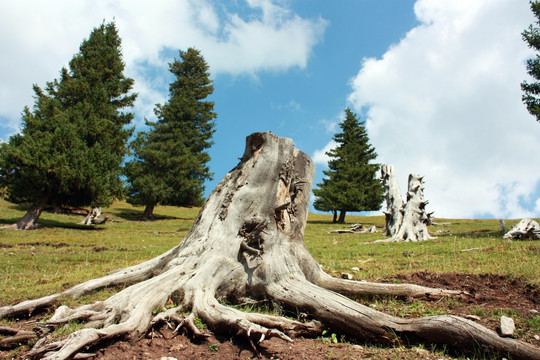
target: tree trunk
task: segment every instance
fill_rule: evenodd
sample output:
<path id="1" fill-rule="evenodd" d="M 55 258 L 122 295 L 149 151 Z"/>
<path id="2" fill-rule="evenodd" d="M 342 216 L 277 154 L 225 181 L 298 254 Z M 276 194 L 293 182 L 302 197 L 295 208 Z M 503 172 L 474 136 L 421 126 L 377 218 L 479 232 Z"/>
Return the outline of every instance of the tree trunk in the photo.
<path id="1" fill-rule="evenodd" d="M 151 220 L 154 218 L 153 213 L 155 206 L 155 204 L 146 204 L 143 214 L 141 217 L 141 220 Z"/>
<path id="2" fill-rule="evenodd" d="M 30 230 L 34 229 L 38 227 L 37 221 L 39 218 L 43 210 L 46 206 L 48 201 L 48 195 L 42 195 L 37 201 L 33 203 L 29 209 L 28 209 L 26 214 L 16 223 L 10 226 L 19 230 Z"/>
<path id="3" fill-rule="evenodd" d="M 337 210 L 333 210 L 333 221 L 331 222 L 336 223 L 337 223 Z"/>
<path id="4" fill-rule="evenodd" d="M 397 232 L 403 220 L 403 201 L 401 195 L 397 178 L 394 167 L 391 165 L 381 165 L 381 176 L 383 184 L 387 208 L 385 213 L 386 229 L 385 236 L 394 236 Z"/>
<path id="5" fill-rule="evenodd" d="M 337 293 L 341 292 L 349 296 L 373 295 L 424 296 L 438 298 L 442 296 L 465 296 L 462 292 L 402 284 L 380 284 L 336 279 L 326 274 L 308 251 L 303 241 L 314 167 L 308 156 L 294 148 L 290 139 L 279 138 L 271 133 L 254 133 L 247 138 L 245 151 L 240 163 L 223 178 L 208 198 L 184 241 L 164 254 L 146 262 L 85 283 L 60 293 L 0 308 L 0 316 L 28 313 L 39 307 L 50 306 L 62 296 L 76 297 L 103 287 L 121 284 L 124 289 L 106 300 L 72 309 L 61 305 L 50 319 L 38 325 L 49 327 L 75 320 L 88 322 L 87 328 L 72 333 L 67 339 L 49 344 L 39 341 L 28 356 L 49 359 L 67 359 L 89 346 L 117 337 L 140 338 L 158 321 L 177 322 L 199 335 L 203 335 L 192 323 L 197 316 L 214 331 L 245 337 L 253 344 L 274 336 L 287 341 L 299 334 L 314 336 L 321 333 L 323 326 L 361 341 L 374 341 L 389 344 L 403 337 L 405 343 L 414 342 L 443 343 L 468 349 L 481 345 L 487 351 L 507 353 L 516 359 L 540 359 L 540 349 L 516 340 L 499 337 L 496 333 L 465 319 L 450 316 L 404 319 L 382 313 Z M 243 312 L 225 304 L 242 302 L 245 297 L 270 300 L 294 311 L 302 311 L 310 321 L 295 321 L 284 317 Z M 172 302 L 176 306 L 155 316 L 152 311 Z M 190 313 L 186 318 L 181 313 Z"/>
<path id="6" fill-rule="evenodd" d="M 337 223 L 338 223 L 342 224 L 346 222 L 345 221 L 346 210 L 341 210 L 339 216 Z"/>

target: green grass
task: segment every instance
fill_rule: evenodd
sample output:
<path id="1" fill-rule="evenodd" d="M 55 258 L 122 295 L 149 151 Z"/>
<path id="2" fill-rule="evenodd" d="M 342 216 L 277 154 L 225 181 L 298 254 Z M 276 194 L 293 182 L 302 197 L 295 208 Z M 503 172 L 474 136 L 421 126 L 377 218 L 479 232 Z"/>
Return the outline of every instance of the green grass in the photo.
<path id="1" fill-rule="evenodd" d="M 504 274 L 517 277 L 523 277 L 532 283 L 540 284 L 540 269 L 537 265 L 540 252 L 540 241 L 508 241 L 503 239 L 498 220 L 435 219 L 436 223 L 451 223 L 443 225 L 432 225 L 429 230 L 438 237 L 428 241 L 412 243 L 390 243 L 360 244 L 385 237 L 383 233 L 367 234 L 329 234 L 329 230 L 346 228 L 352 223 L 360 223 L 366 226 L 376 225 L 379 230 L 384 230 L 384 216 L 369 217 L 351 216 L 346 217 L 347 224 L 330 224 L 330 216 L 310 214 L 305 234 L 305 242 L 310 252 L 319 262 L 325 270 L 337 275 L 342 272 L 351 273 L 355 279 L 378 280 L 397 273 L 409 273 L 421 271 L 469 273 L 479 274 L 484 273 Z M 508 220 L 505 224 L 509 230 L 519 220 Z M 352 267 L 360 268 L 354 273 Z"/>
<path id="2" fill-rule="evenodd" d="M 159 255 L 181 242 L 190 229 L 199 209 L 160 206 L 155 209 L 156 221 L 137 221 L 144 209 L 120 202 L 102 210 L 112 221 L 100 226 L 86 227 L 77 225 L 83 218 L 79 215 L 54 214 L 44 211 L 39 221 L 41 228 L 31 231 L 18 231 L 10 229 L 0 229 L 0 306 L 11 304 L 57 292 L 93 278 L 100 277 L 113 270 L 136 264 Z M 305 232 L 305 243 L 311 253 L 326 271 L 338 276 L 343 272 L 351 273 L 355 279 L 374 281 L 388 278 L 395 274 L 419 272 L 493 273 L 525 278 L 531 284 L 540 285 L 540 269 L 538 265 L 540 241 L 509 241 L 502 239 L 499 220 L 435 219 L 439 223 L 450 223 L 430 226 L 430 231 L 437 235 L 436 239 L 418 243 L 390 243 L 362 244 L 384 237 L 382 232 L 371 234 L 330 234 L 329 230 L 346 228 L 353 223 L 360 223 L 367 227 L 375 224 L 381 232 L 384 227 L 384 216 L 363 217 L 347 215 L 347 224 L 332 224 L 330 215 L 310 214 Z M 366 305 L 391 314 L 410 317 L 445 314 L 460 303 L 455 299 L 444 299 L 438 302 L 405 302 L 390 297 L 365 300 Z M 529 316 L 523 319 L 512 309 L 485 310 L 478 307 L 471 309 L 473 315 L 494 319 L 504 314 L 515 317 L 518 337 L 529 338 L 540 331 L 540 316 Z M 15 223 L 25 212 L 26 207 L 0 200 L 0 225 Z M 62 302 L 71 306 L 105 299 L 121 289 L 105 289 L 78 299 L 63 299 Z M 239 306 L 242 311 L 254 311 L 296 318 L 294 313 L 284 313 L 269 303 Z M 55 336 L 63 336 L 79 328 L 81 324 L 74 322 L 61 327 Z M 343 343 L 344 339 L 329 332 L 326 341 Z M 375 346 L 372 351 L 384 357 L 385 351 L 402 351 L 399 349 L 379 349 Z M 507 220 L 505 225 L 510 229 L 519 220 Z M 0 323 L 9 324 L 14 319 L 2 319 Z"/>
<path id="3" fill-rule="evenodd" d="M 182 241 L 189 230 L 198 212 L 198 208 L 156 207 L 156 221 L 138 221 L 137 217 L 142 213 L 142 207 L 134 207 L 124 202 L 118 202 L 111 207 L 103 209 L 104 214 L 114 220 L 102 225 L 87 228 L 76 224 L 82 220 L 82 216 L 44 212 L 39 221 L 41 228 L 33 231 L 18 231 L 0 228 L 0 305 L 6 305 L 60 291 L 113 270 L 132 265 L 157 256 Z M 382 231 L 385 219 L 381 216 L 369 217 L 347 216 L 347 224 L 332 224 L 330 215 L 310 214 L 305 233 L 305 242 L 310 252 L 326 270 L 336 275 L 342 272 L 351 273 L 355 279 L 378 280 L 395 274 L 421 271 L 471 273 L 492 273 L 523 277 L 533 284 L 540 284 L 540 269 L 537 265 L 540 251 L 540 243 L 533 241 L 507 241 L 502 239 L 498 220 L 435 220 L 449 225 L 431 226 L 430 231 L 442 230 L 436 239 L 418 243 L 392 243 L 362 244 L 383 237 L 383 233 L 367 234 L 330 234 L 329 230 L 343 228 L 353 223 L 361 223 L 365 226 L 375 225 Z M 24 214 L 25 207 L 0 200 L 0 224 L 11 224 Z M 86 296 L 79 302 L 89 302 L 106 297 L 116 290 L 110 288 L 98 294 Z M 508 229 L 518 221 L 506 221 Z M 360 271 L 352 271 L 353 266 Z"/>

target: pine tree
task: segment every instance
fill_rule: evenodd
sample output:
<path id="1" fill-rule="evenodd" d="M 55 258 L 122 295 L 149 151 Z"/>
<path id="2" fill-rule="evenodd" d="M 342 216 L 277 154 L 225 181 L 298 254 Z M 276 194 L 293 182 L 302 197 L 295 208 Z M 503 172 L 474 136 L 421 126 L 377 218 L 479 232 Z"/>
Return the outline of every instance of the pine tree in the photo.
<path id="1" fill-rule="evenodd" d="M 335 223 L 338 211 L 339 217 L 336 222 L 343 223 L 347 211 L 374 211 L 380 208 L 383 198 L 383 187 L 377 176 L 380 164 L 372 163 L 377 157 L 375 150 L 369 143 L 369 139 L 363 122 L 359 122 L 355 114 L 348 108 L 345 111 L 345 120 L 339 124 L 342 132 L 334 135 L 333 139 L 337 143 L 337 147 L 325 153 L 331 158 L 328 164 L 329 170 L 323 172 L 326 177 L 321 184 L 317 184 L 318 188 L 313 190 L 316 197 L 314 204 L 315 209 L 322 211 L 333 211 Z"/>
<path id="2" fill-rule="evenodd" d="M 168 101 L 163 105 L 157 105 L 155 111 L 157 122 L 146 122 L 150 129 L 146 132 L 140 132 L 131 146 L 135 158 L 126 165 L 125 171 L 128 181 L 128 203 L 145 206 L 143 218 L 148 219 L 153 218 L 153 210 L 156 205 L 197 206 L 202 204 L 205 179 L 211 179 L 212 175 L 207 164 L 211 158 L 206 150 L 213 144 L 211 139 L 215 130 L 214 119 L 217 115 L 213 111 L 214 103 L 205 99 L 214 92 L 207 63 L 198 50 L 190 48 L 186 51 L 179 51 L 180 58 L 170 64 L 170 71 L 176 79 L 170 85 Z"/>
<path id="3" fill-rule="evenodd" d="M 531 83 L 524 81 L 521 85 L 523 93 L 522 100 L 525 104 L 530 114 L 534 115 L 540 123 L 540 82 L 536 81 Z M 537 51 L 540 51 L 540 28 L 531 24 L 529 28 L 522 33 L 523 40 L 527 43 L 529 47 Z M 537 55 L 535 58 L 527 60 L 527 72 L 536 80 L 540 80 L 540 55 Z M 532 11 L 537 20 L 535 24 L 540 25 L 540 3 L 537 1 L 531 1 L 530 4 Z"/>
<path id="4" fill-rule="evenodd" d="M 137 94 L 129 94 L 134 81 L 125 77 L 121 49 L 121 40 L 115 25 L 112 21 L 93 29 L 89 37 L 81 43 L 79 51 L 69 63 L 69 69 L 62 68 L 60 78 L 47 83 L 45 90 L 34 84 L 35 100 L 32 112 L 27 106 L 23 111 L 21 133 L 11 137 L 9 142 L 0 145 L 0 187 L 4 187 L 6 199 L 18 203 L 28 202 L 32 204 L 28 212 L 15 226 L 20 229 L 33 228 L 43 209 L 47 206 L 105 206 L 123 194 L 123 185 L 120 179 L 121 165 L 127 152 L 127 142 L 133 131 L 125 126 L 133 120 L 133 114 L 123 111 L 133 106 Z"/>

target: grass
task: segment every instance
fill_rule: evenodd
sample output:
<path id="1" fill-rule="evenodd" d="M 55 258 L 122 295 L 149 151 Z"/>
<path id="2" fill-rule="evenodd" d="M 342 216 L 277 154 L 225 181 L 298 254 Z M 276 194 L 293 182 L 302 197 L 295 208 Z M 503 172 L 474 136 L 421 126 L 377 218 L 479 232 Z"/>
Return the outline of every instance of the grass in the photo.
<path id="1" fill-rule="evenodd" d="M 198 208 L 156 207 L 156 221 L 136 221 L 143 209 L 132 206 L 124 202 L 119 202 L 102 211 L 113 220 L 103 225 L 92 227 L 83 227 L 76 224 L 83 219 L 78 215 L 43 213 L 39 221 L 43 228 L 32 231 L 17 231 L 0 228 L 0 305 L 6 305 L 60 291 L 87 280 L 101 276 L 112 270 L 132 265 L 157 256 L 182 241 L 189 230 L 198 212 Z M 498 220 L 435 220 L 446 225 L 431 226 L 430 230 L 435 233 L 439 231 L 437 239 L 416 243 L 391 243 L 361 244 L 383 237 L 382 233 L 368 234 L 330 234 L 329 230 L 347 227 L 353 223 L 361 223 L 365 226 L 375 225 L 382 230 L 384 226 L 384 218 L 380 216 L 369 217 L 347 216 L 347 224 L 332 224 L 330 215 L 310 214 L 305 232 L 305 242 L 310 252 L 326 270 L 335 275 L 345 272 L 353 274 L 353 278 L 376 281 L 394 274 L 424 271 L 470 273 L 492 273 L 523 277 L 533 284 L 540 285 L 540 269 L 538 265 L 540 243 L 532 241 L 507 241 L 502 239 Z M 0 223 L 11 224 L 24 214 L 25 207 L 0 200 Z M 100 294 L 87 296 L 81 301 L 88 302 L 107 297 L 116 290 L 109 289 Z M 518 221 L 507 221 L 508 229 Z"/>
<path id="2" fill-rule="evenodd" d="M 101 226 L 85 227 L 76 224 L 83 219 L 78 215 L 43 213 L 39 221 L 41 228 L 33 231 L 17 231 L 10 229 L 0 229 L 0 306 L 11 304 L 57 292 L 93 278 L 102 276 L 110 271 L 132 265 L 157 256 L 179 243 L 185 237 L 198 213 L 198 208 L 156 207 L 155 221 L 137 221 L 144 208 L 118 202 L 102 211 L 113 220 Z M 376 225 L 380 231 L 384 228 L 384 216 L 347 216 L 347 224 L 332 224 L 330 215 L 310 214 L 305 232 L 305 242 L 310 252 L 325 270 L 337 276 L 344 272 L 351 273 L 354 279 L 376 281 L 398 274 L 420 272 L 493 273 L 525 278 L 531 284 L 540 285 L 540 269 L 539 265 L 540 241 L 509 241 L 502 239 L 499 220 L 436 219 L 430 230 L 438 238 L 420 243 L 390 243 L 362 244 L 385 237 L 381 232 L 373 234 L 330 234 L 329 230 L 345 228 L 354 223 L 360 223 L 366 226 Z M 450 298 L 437 303 L 414 302 L 404 303 L 392 298 L 369 299 L 368 305 L 391 314 L 403 316 L 419 316 L 444 314 L 455 305 Z M 479 307 L 472 309 L 474 315 L 489 318 L 507 314 L 517 318 L 517 333 L 538 333 L 540 329 L 540 315 L 522 319 L 511 310 L 502 309 L 496 312 L 488 312 Z M 25 213 L 26 207 L 0 200 L 0 225 L 13 223 Z M 64 299 L 68 306 L 105 299 L 120 289 L 106 289 L 76 300 Z M 242 310 L 282 314 L 268 303 L 261 306 L 244 306 Z M 69 323 L 62 332 L 68 333 L 78 328 L 81 324 Z M 506 220 L 506 225 L 509 230 L 519 220 Z M 6 324 L 13 320 L 3 319 L 1 323 Z"/>
<path id="3" fill-rule="evenodd" d="M 536 241 L 508 241 L 503 239 L 498 220 L 436 219 L 434 222 L 444 224 L 431 226 L 429 230 L 437 235 L 437 239 L 416 243 L 387 243 L 361 244 L 385 237 L 382 233 L 366 234 L 328 234 L 329 230 L 344 228 L 353 223 L 360 223 L 366 226 L 376 225 L 379 230 L 384 229 L 384 216 L 369 217 L 347 216 L 347 225 L 331 224 L 329 216 L 310 214 L 305 234 L 305 242 L 310 252 L 326 270 L 337 276 L 343 272 L 351 273 L 354 279 L 379 280 L 392 274 L 425 271 L 435 272 L 480 273 L 504 274 L 517 277 L 523 277 L 535 284 L 540 284 L 540 269 L 537 265 L 540 252 L 540 244 Z M 509 230 L 518 220 L 505 221 Z M 353 272 L 352 267 L 360 270 Z"/>

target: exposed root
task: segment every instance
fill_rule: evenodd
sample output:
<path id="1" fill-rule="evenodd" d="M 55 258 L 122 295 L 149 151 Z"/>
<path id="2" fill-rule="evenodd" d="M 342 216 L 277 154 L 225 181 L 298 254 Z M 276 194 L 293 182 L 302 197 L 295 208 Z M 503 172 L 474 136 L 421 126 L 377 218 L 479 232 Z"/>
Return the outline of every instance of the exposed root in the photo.
<path id="1" fill-rule="evenodd" d="M 195 322 L 195 317 L 193 313 L 190 314 L 186 317 L 182 317 L 177 314 L 183 309 L 181 308 L 173 308 L 159 314 L 155 316 L 151 323 L 153 325 L 162 322 L 166 323 L 169 328 L 174 329 L 174 332 L 178 332 L 181 328 L 185 328 L 189 332 L 196 337 L 205 338 L 209 337 L 211 335 L 201 331 L 196 325 Z M 172 326 L 177 323 L 176 327 Z"/>
<path id="2" fill-rule="evenodd" d="M 425 343 L 446 344 L 457 346 L 466 351 L 472 351 L 476 348 L 481 347 L 491 352 L 506 355 L 510 354 L 515 359 L 540 359 L 540 350 L 533 346 L 514 339 L 502 337 L 496 333 L 472 321 L 455 316 L 440 316 L 406 319 L 385 314 L 358 303 L 350 299 L 335 293 L 304 282 L 290 280 L 269 288 L 270 293 L 279 301 L 290 305 L 294 304 L 329 326 L 353 338 L 390 344 L 399 343 Z"/>
<path id="3" fill-rule="evenodd" d="M 17 329 L 5 326 L 0 326 L 0 335 L 4 335 L 0 339 L 0 349 L 7 349 L 19 346 L 21 344 L 27 343 L 29 341 L 37 338 L 36 332 L 30 331 Z"/>
<path id="4" fill-rule="evenodd" d="M 222 305 L 213 297 L 204 296 L 205 301 L 195 303 L 194 312 L 199 317 L 208 324 L 211 328 L 225 330 L 229 332 L 236 332 L 237 335 L 243 336 L 250 340 L 254 340 L 259 343 L 269 338 L 276 337 L 288 342 L 293 342 L 290 336 L 307 335 L 319 335 L 322 331 L 321 323 L 315 322 L 304 323 L 288 319 L 284 317 L 253 313 L 246 313 L 233 308 Z"/>
<path id="5" fill-rule="evenodd" d="M 439 299 L 443 297 L 454 297 L 466 299 L 471 295 L 464 291 L 449 290 L 438 288 L 431 288 L 413 284 L 393 284 L 377 283 L 362 281 L 354 281 L 335 278 L 321 271 L 321 276 L 317 284 L 325 288 L 350 297 L 359 296 L 393 296 L 418 298 Z"/>

